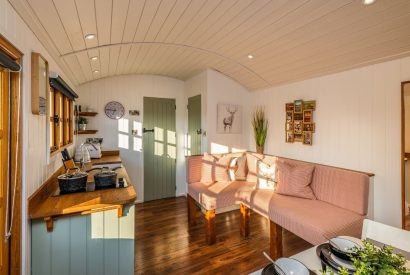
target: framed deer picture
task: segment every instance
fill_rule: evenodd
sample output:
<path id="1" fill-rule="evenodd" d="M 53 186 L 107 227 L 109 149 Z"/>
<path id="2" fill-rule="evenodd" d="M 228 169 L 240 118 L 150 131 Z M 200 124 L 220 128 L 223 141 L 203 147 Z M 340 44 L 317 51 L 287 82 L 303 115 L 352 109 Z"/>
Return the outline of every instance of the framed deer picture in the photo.
<path id="1" fill-rule="evenodd" d="M 233 104 L 218 104 L 217 109 L 217 133 L 222 134 L 238 134 L 242 133 L 242 106 Z"/>

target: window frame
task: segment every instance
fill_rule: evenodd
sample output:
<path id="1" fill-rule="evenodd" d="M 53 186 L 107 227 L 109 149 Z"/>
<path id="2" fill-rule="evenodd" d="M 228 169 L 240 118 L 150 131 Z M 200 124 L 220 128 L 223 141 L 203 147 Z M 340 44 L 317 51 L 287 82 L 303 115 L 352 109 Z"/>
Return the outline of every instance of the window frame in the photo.
<path id="1" fill-rule="evenodd" d="M 48 108 L 47 112 L 49 133 L 49 144 L 50 156 L 53 156 L 57 154 L 74 143 L 74 133 L 73 120 L 74 116 L 73 105 L 73 100 L 65 95 L 60 91 L 49 85 L 49 93 L 47 94 Z M 58 117 L 58 122 L 54 122 L 56 114 Z"/>

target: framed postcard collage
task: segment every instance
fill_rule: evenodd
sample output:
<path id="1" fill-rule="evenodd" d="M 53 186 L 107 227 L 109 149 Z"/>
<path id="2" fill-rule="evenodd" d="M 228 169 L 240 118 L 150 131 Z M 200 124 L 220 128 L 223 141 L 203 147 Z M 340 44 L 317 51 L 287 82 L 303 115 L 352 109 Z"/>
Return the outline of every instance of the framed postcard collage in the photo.
<path id="1" fill-rule="evenodd" d="M 312 145 L 313 132 L 315 134 L 315 124 L 313 120 L 313 114 L 316 108 L 316 101 L 310 101 L 296 100 L 292 103 L 286 103 L 286 118 L 285 131 L 286 135 L 285 138 L 287 143 L 300 142 L 306 145 Z"/>

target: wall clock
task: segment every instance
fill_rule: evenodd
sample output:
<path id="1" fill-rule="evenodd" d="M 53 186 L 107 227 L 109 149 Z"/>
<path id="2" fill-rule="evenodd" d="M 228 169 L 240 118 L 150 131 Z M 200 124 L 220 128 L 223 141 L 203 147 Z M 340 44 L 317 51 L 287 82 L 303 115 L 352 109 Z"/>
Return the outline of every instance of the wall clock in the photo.
<path id="1" fill-rule="evenodd" d="M 107 103 L 104 110 L 105 110 L 105 113 L 109 118 L 118 120 L 124 116 L 125 112 L 124 106 L 120 103 L 116 101 L 112 101 Z"/>

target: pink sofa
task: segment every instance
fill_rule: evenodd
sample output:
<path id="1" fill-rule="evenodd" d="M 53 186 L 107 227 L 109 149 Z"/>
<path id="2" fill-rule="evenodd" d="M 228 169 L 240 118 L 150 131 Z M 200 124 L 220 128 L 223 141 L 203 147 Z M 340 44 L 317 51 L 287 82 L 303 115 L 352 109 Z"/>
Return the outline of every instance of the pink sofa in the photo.
<path id="1" fill-rule="evenodd" d="M 274 190 L 257 188 L 257 176 L 248 177 L 249 182 L 245 181 L 239 181 L 224 183 L 217 182 L 209 185 L 200 183 L 201 173 L 202 156 L 187 157 L 188 205 L 188 217 L 191 225 L 193 221 L 195 204 L 201 205 L 205 210 L 205 215 L 207 235 L 207 243 L 212 244 L 215 240 L 215 209 L 241 204 L 241 234 L 247 237 L 249 233 L 249 225 L 250 209 L 270 219 L 271 223 L 271 253 L 273 257 L 280 257 L 282 253 L 281 241 L 282 235 L 282 227 L 313 244 L 319 244 L 330 238 L 341 235 L 360 236 L 363 220 L 367 214 L 369 186 L 371 174 L 317 164 L 313 164 L 315 168 L 310 186 L 318 200 L 312 200 L 276 194 Z M 247 152 L 247 158 L 256 158 L 262 161 L 266 160 L 270 163 L 277 161 L 284 161 L 294 165 L 301 164 L 305 162 Z"/>

